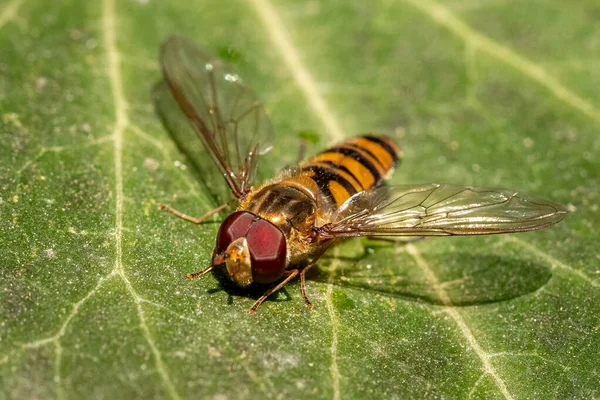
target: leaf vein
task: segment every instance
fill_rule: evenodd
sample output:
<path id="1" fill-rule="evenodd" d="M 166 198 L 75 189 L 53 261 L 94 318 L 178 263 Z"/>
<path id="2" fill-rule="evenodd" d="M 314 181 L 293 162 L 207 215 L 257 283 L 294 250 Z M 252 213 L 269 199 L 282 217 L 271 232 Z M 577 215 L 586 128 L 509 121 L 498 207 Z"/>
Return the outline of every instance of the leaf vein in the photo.
<path id="1" fill-rule="evenodd" d="M 259 16 L 272 41 L 283 58 L 286 65 L 291 72 L 297 84 L 301 89 L 309 101 L 313 111 L 325 127 L 328 135 L 333 139 L 338 140 L 342 140 L 344 136 L 343 132 L 337 120 L 333 115 L 328 105 L 323 98 L 314 79 L 304 65 L 295 47 L 292 43 L 285 28 L 281 22 L 279 17 L 268 0 L 249 0 Z"/>
<path id="2" fill-rule="evenodd" d="M 600 121 L 600 111 L 592 104 L 568 88 L 547 72 L 539 65 L 529 60 L 507 47 L 475 30 L 455 15 L 448 9 L 435 1 L 427 0 L 405 0 L 416 8 L 421 10 L 436 22 L 445 27 L 471 45 L 519 71 L 549 90 L 556 97 L 596 121 Z"/>
<path id="3" fill-rule="evenodd" d="M 467 399 L 471 399 L 479 386 L 483 381 L 484 379 L 488 374 L 487 372 L 483 372 L 477 380 L 471 389 L 468 394 Z"/>
<path id="4" fill-rule="evenodd" d="M 185 320 L 194 324 L 197 324 L 198 321 L 194 320 L 194 319 L 187 316 L 181 314 L 168 308 L 168 307 L 156 302 L 143 298 L 140 297 L 139 299 L 141 303 L 146 303 L 154 307 L 165 311 L 181 319 Z"/>
<path id="5" fill-rule="evenodd" d="M 340 374 L 337 362 L 338 356 L 338 331 L 339 321 L 335 313 L 333 302 L 333 293 L 335 272 L 339 265 L 338 249 L 337 247 L 333 249 L 333 257 L 331 262 L 327 286 L 326 299 L 326 304 L 332 327 L 332 337 L 330 349 L 331 357 L 330 373 L 331 375 L 333 391 L 333 400 L 341 400 L 340 387 Z"/>
<path id="6" fill-rule="evenodd" d="M 6 6 L 0 15 L 0 29 L 8 22 L 16 18 L 19 9 L 25 1 L 23 0 L 13 0 Z"/>
<path id="7" fill-rule="evenodd" d="M 511 352 L 500 352 L 498 353 L 492 353 L 488 354 L 488 358 L 503 357 L 524 357 L 537 358 L 548 363 L 555 365 L 562 369 L 565 372 L 570 370 L 570 367 L 555 361 L 542 356 L 536 353 L 530 352 L 525 353 Z"/>
<path id="8" fill-rule="evenodd" d="M 481 361 L 483 367 L 484 373 L 492 377 L 502 395 L 507 399 L 514 399 L 509 392 L 504 381 L 499 375 L 490 361 L 490 355 L 485 352 L 481 347 L 470 328 L 469 328 L 459 312 L 455 309 L 449 296 L 440 284 L 439 280 L 433 271 L 421 256 L 416 247 L 411 244 L 406 244 L 407 251 L 415 260 L 415 261 L 424 274 L 427 280 L 431 282 L 434 290 L 445 308 L 446 313 L 452 318 L 470 347 Z"/>
<path id="9" fill-rule="evenodd" d="M 65 398 L 61 383 L 60 369 L 62 362 L 62 350 L 61 339 L 65 334 L 68 327 L 71 322 L 78 314 L 80 308 L 92 297 L 96 294 L 104 282 L 113 275 L 113 271 L 105 276 L 100 278 L 95 286 L 83 297 L 77 302 L 73 304 L 71 311 L 59 329 L 57 333 L 49 337 L 21 344 L 21 348 L 26 349 L 33 349 L 41 347 L 51 343 L 55 345 L 54 376 L 54 380 L 57 386 L 58 398 Z"/>
<path id="10" fill-rule="evenodd" d="M 522 240 L 522 239 L 512 236 L 504 238 L 505 243 L 511 242 L 515 243 L 542 258 L 549 263 L 552 269 L 558 268 L 576 276 L 584 280 L 594 287 L 600 287 L 600 283 L 594 280 L 583 272 L 575 268 L 570 266 L 546 253 L 535 246 Z"/>
<path id="11" fill-rule="evenodd" d="M 116 47 L 115 6 L 115 0 L 103 0 L 103 38 L 108 60 L 108 72 L 115 112 L 115 124 L 113 133 L 115 160 L 115 238 L 116 256 L 114 272 L 123 280 L 128 291 L 136 303 L 137 311 L 141 329 L 153 355 L 158 373 L 163 381 L 171 398 L 176 399 L 180 398 L 171 381 L 165 366 L 163 363 L 161 354 L 156 345 L 148 326 L 142 305 L 142 300 L 137 294 L 126 274 L 122 263 L 123 201 L 123 139 L 124 133 L 129 124 L 127 113 L 127 103 L 125 99 L 119 66 L 119 53 Z"/>

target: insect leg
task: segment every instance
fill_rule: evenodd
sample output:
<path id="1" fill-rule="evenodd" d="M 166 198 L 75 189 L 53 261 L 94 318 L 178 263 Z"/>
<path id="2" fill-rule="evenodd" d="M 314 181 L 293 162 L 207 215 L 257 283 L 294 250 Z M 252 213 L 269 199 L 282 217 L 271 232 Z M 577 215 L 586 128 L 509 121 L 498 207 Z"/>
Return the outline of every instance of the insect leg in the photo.
<path id="1" fill-rule="evenodd" d="M 309 265 L 308 265 L 302 270 L 300 274 L 301 288 L 302 295 L 304 299 L 305 303 L 307 307 L 312 309 L 314 306 L 310 301 L 307 296 L 306 290 L 305 277 L 306 273 L 315 265 L 320 258 L 326 251 L 330 247 L 334 244 L 335 240 L 332 240 L 321 248 L 321 249 L 315 256 L 311 261 Z"/>
<path id="2" fill-rule="evenodd" d="M 211 265 L 198 272 L 192 273 L 187 273 L 186 276 L 189 280 L 192 280 L 202 276 L 210 271 L 214 268 L 214 265 Z"/>
<path id="3" fill-rule="evenodd" d="M 189 280 L 192 280 L 202 276 L 210 271 L 216 266 L 222 265 L 225 261 L 225 255 L 221 254 L 223 255 L 219 255 L 213 259 L 213 263 L 200 271 L 192 273 L 187 273 L 186 276 Z"/>
<path id="4" fill-rule="evenodd" d="M 190 216 L 171 207 L 171 206 L 160 203 L 156 206 L 160 210 L 164 210 L 178 217 L 193 223 L 195 224 L 199 224 L 207 219 L 230 205 L 233 200 L 230 201 L 219 206 L 209 211 L 200 217 L 195 218 Z"/>
<path id="5" fill-rule="evenodd" d="M 276 292 L 286 285 L 288 282 L 298 275 L 299 271 L 298 269 L 287 270 L 287 275 L 284 280 L 275 286 L 269 289 L 264 295 L 259 298 L 249 310 L 249 313 L 255 313 L 258 307 L 272 294 Z"/>
<path id="6" fill-rule="evenodd" d="M 300 275 L 301 285 L 301 290 L 305 303 L 307 307 L 312 309 L 314 307 L 313 305 L 308 298 L 306 293 L 305 276 L 306 272 L 315 264 L 311 263 L 302 270 Z"/>

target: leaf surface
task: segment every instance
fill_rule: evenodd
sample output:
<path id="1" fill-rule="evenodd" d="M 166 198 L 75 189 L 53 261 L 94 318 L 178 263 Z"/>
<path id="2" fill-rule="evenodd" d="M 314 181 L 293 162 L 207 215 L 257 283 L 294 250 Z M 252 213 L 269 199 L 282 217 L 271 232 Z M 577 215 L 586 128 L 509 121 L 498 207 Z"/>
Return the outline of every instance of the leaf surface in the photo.
<path id="1" fill-rule="evenodd" d="M 598 236 L 600 121 L 598 6 L 590 2 L 445 1 L 305 2 L 256 0 L 229 2 L 138 1 L 60 2 L 13 0 L 0 4 L 0 247 L 0 398 L 358 398 L 591 398 L 600 396 L 599 337 L 600 294 Z M 180 32 L 214 53 L 232 56 L 242 76 L 264 102 L 276 132 L 275 147 L 260 167 L 270 172 L 295 162 L 298 137 L 317 131 L 320 143 L 309 145 L 309 153 L 356 133 L 384 133 L 396 137 L 405 155 L 392 180 L 393 184 L 438 182 L 517 189 L 565 204 L 572 212 L 561 224 L 541 232 L 482 238 L 443 238 L 398 245 L 353 239 L 329 252 L 307 283 L 315 311 L 305 309 L 296 282 L 253 315 L 246 312 L 255 299 L 226 293 L 212 276 L 189 283 L 184 275 L 208 265 L 220 215 L 211 223 L 193 226 L 156 210 L 156 203 L 164 202 L 197 217 L 217 205 L 208 190 L 214 182 L 190 168 L 154 113 L 149 92 L 160 76 L 156 56 L 162 39 Z"/>

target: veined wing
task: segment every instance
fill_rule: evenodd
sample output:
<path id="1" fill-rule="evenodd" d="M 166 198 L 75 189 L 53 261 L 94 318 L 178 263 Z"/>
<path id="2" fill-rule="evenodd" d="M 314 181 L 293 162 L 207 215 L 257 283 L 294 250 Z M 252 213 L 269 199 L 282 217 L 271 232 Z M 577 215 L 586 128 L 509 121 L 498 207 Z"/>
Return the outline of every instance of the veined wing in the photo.
<path id="1" fill-rule="evenodd" d="M 422 185 L 407 185 L 383 187 L 358 193 L 346 201 L 335 214 L 331 223 L 321 227 L 322 236 L 329 237 L 372 236 L 427 236 L 495 234 L 527 231 L 545 228 L 562 220 L 566 214 L 566 209 L 560 204 L 537 198 L 524 193 L 510 190 L 478 188 L 445 184 L 426 184 Z"/>
<path id="2" fill-rule="evenodd" d="M 160 62 L 164 80 L 170 90 L 171 94 L 189 121 L 198 140 L 202 142 L 237 198 L 243 198 L 248 191 L 256 168 L 256 158 L 270 149 L 273 134 L 271 124 L 262 105 L 252 90 L 243 84 L 239 76 L 223 61 L 205 52 L 183 37 L 173 36 L 161 45 Z M 154 99 L 158 107 L 169 102 Z M 163 115 L 170 115 L 172 110 L 158 110 Z M 205 154 L 198 152 L 194 157 L 205 158 Z M 163 92 L 157 92 L 160 97 Z"/>

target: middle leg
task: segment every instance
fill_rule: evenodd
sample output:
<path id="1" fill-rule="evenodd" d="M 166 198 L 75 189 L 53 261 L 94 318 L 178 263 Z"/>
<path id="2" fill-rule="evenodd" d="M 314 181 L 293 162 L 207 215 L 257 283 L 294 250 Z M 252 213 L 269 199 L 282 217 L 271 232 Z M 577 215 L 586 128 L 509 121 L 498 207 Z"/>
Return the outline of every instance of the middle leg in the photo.
<path id="1" fill-rule="evenodd" d="M 272 294 L 276 292 L 286 285 L 290 281 L 299 274 L 299 269 L 293 269 L 288 271 L 287 270 L 287 275 L 284 280 L 275 286 L 271 288 L 262 296 L 258 299 L 250 309 L 248 313 L 255 313 L 258 307 Z"/>

